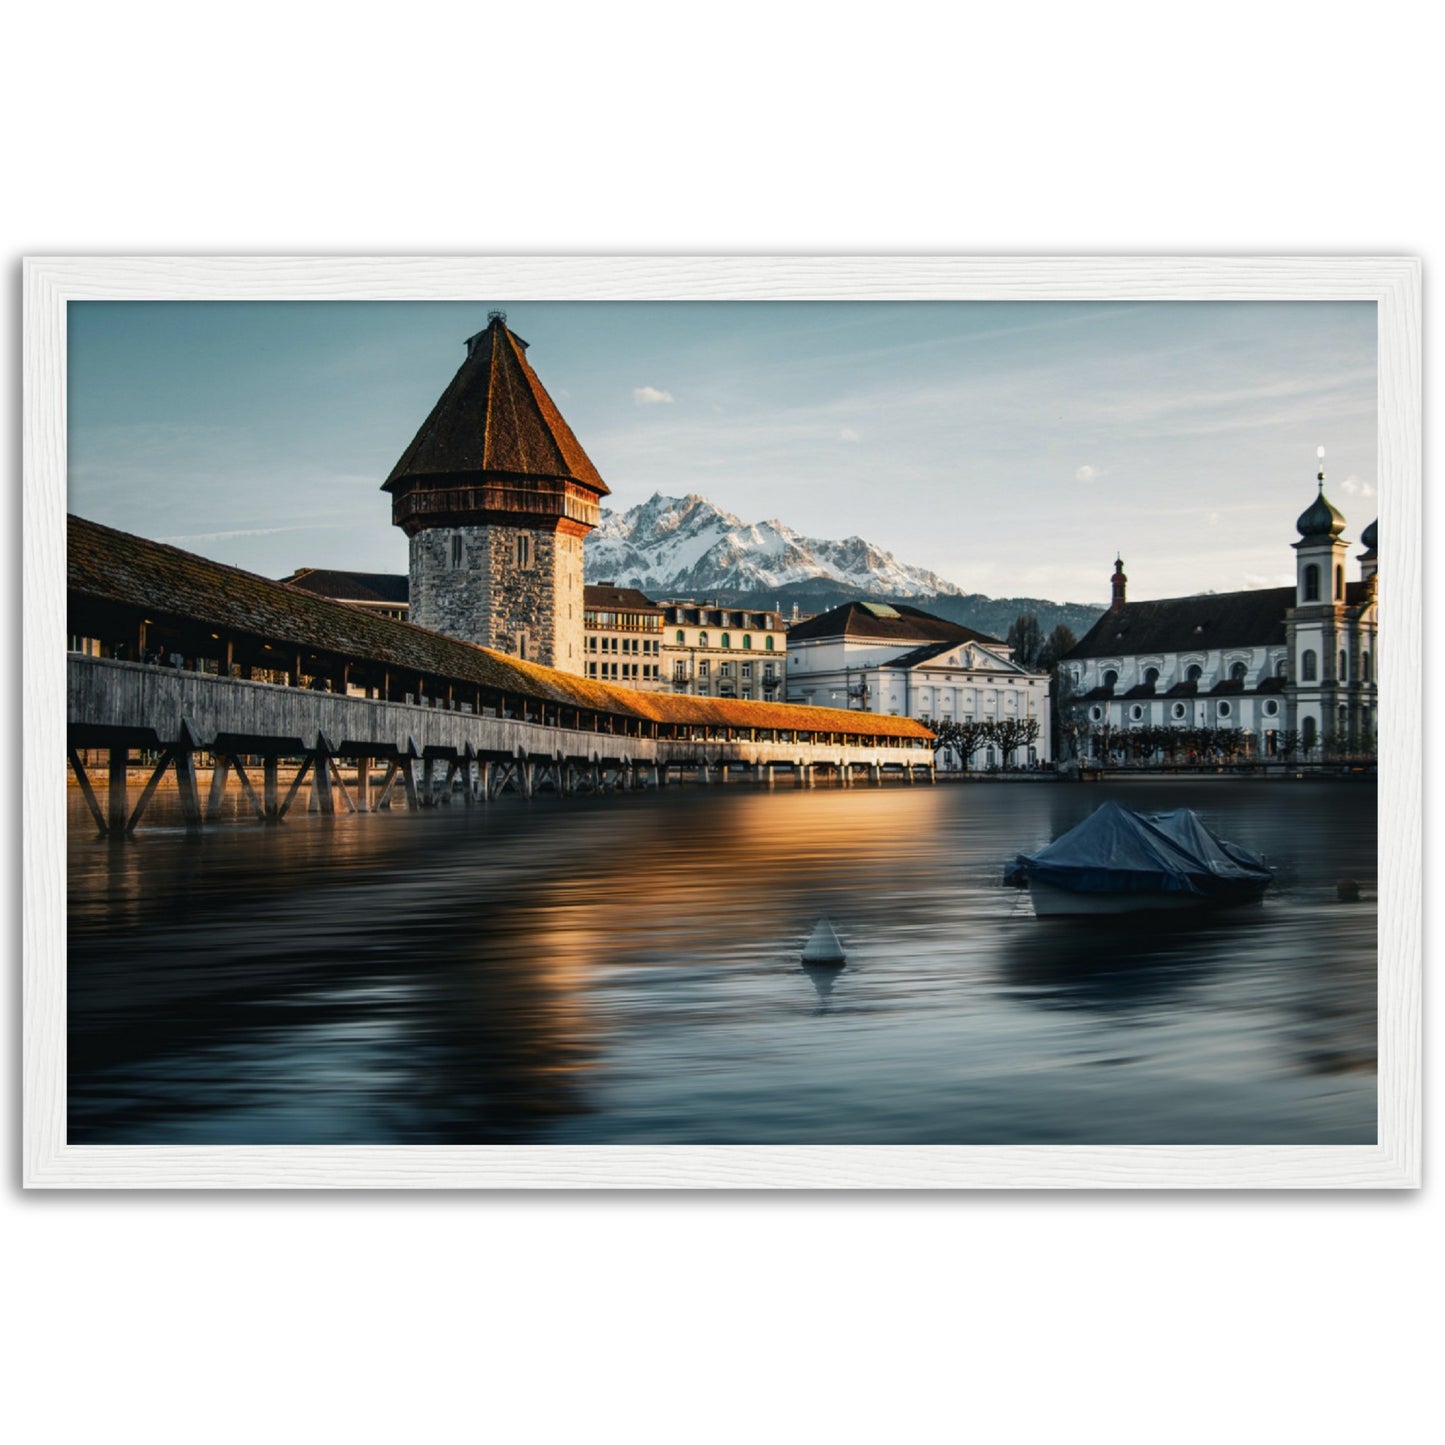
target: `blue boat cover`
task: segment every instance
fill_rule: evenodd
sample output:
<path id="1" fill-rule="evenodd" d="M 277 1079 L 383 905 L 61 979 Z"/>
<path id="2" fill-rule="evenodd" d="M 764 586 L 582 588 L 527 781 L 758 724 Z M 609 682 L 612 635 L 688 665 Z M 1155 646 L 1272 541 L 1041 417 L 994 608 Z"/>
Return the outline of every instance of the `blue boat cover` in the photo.
<path id="1" fill-rule="evenodd" d="M 1224 900 L 1254 897 L 1272 880 L 1272 872 L 1259 856 L 1213 836 L 1190 809 L 1151 814 L 1135 813 L 1111 801 L 1099 806 L 1089 817 L 1033 856 L 1018 856 L 1005 870 L 1004 883 L 1023 888 L 1031 878 L 1069 891 L 1096 893 L 1186 893 Z"/>

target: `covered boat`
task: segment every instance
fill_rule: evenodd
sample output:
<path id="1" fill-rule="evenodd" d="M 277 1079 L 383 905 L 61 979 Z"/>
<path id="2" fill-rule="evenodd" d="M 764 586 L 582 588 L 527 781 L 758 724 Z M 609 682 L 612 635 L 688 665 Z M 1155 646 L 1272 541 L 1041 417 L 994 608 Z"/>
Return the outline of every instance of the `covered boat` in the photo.
<path id="1" fill-rule="evenodd" d="M 1259 899 L 1272 881 L 1272 872 L 1259 856 L 1214 836 L 1190 809 L 1150 814 L 1137 813 L 1107 801 L 1082 822 L 1036 854 L 1019 856 L 1005 869 L 1004 884 L 1029 890 L 1037 915 L 1113 913 L 1247 903 Z"/>

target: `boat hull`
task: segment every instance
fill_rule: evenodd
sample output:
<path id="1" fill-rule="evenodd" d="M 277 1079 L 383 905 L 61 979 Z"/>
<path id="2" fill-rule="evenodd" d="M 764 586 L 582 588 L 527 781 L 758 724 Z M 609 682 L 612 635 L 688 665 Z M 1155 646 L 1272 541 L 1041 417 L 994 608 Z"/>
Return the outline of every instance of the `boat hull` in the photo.
<path id="1" fill-rule="evenodd" d="M 1031 878 L 1028 887 L 1036 917 L 1114 915 L 1147 912 L 1188 912 L 1255 902 L 1262 898 L 1264 889 L 1225 899 L 1205 897 L 1190 893 L 1078 892 L 1053 886 Z"/>

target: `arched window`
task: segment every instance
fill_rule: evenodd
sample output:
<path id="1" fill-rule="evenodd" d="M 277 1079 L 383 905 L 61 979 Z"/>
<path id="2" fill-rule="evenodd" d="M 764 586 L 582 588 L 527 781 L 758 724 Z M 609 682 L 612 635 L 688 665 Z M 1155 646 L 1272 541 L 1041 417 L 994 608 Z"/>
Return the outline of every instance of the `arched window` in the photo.
<path id="1" fill-rule="evenodd" d="M 1346 650 L 1342 649 L 1339 653 L 1339 662 L 1338 679 L 1341 683 L 1347 681 L 1348 661 L 1348 655 Z"/>
<path id="2" fill-rule="evenodd" d="M 682 629 L 678 629 L 676 632 L 676 644 L 681 647 L 685 642 L 685 635 Z"/>
<path id="3" fill-rule="evenodd" d="M 1317 681 L 1317 658 L 1314 650 L 1305 650 L 1301 656 L 1301 680 L 1306 681 Z"/>
<path id="4" fill-rule="evenodd" d="M 1107 669 L 1102 676 L 1102 686 L 1111 690 L 1117 683 L 1118 679 L 1118 672 L 1112 669 Z"/>
<path id="5" fill-rule="evenodd" d="M 708 634 L 705 632 L 700 632 L 698 638 L 698 647 L 708 647 Z"/>
<path id="6" fill-rule="evenodd" d="M 1343 740 L 1347 732 L 1348 724 L 1348 709 L 1346 704 L 1339 704 L 1337 711 L 1337 730 L 1341 740 Z"/>
<path id="7" fill-rule="evenodd" d="M 743 638 L 743 646 L 744 650 L 750 650 L 752 647 L 752 640 L 750 634 L 745 634 Z"/>
<path id="8" fill-rule="evenodd" d="M 728 632 L 721 633 L 720 646 L 725 649 L 731 647 L 730 636 Z"/>
<path id="9" fill-rule="evenodd" d="M 1344 576 L 1343 567 L 1337 565 L 1335 569 L 1335 600 L 1342 600 L 1344 596 Z"/>
<path id="10" fill-rule="evenodd" d="M 1157 683 L 1160 674 L 1158 669 L 1153 667 L 1148 667 L 1145 672 L 1143 678 L 1144 685 L 1152 687 Z"/>
<path id="11" fill-rule="evenodd" d="M 1369 651 L 1362 651 L 1360 663 L 1360 675 L 1362 681 L 1368 683 L 1371 679 L 1371 659 Z"/>
<path id="12" fill-rule="evenodd" d="M 1203 668 L 1199 665 L 1195 664 L 1189 666 L 1186 672 L 1186 681 L 1193 683 L 1197 683 L 1202 677 Z"/>
<path id="13" fill-rule="evenodd" d="M 1282 657 L 1277 662 L 1275 668 L 1275 676 L 1282 678 L 1287 677 L 1288 665 L 1287 659 Z"/>
<path id="14" fill-rule="evenodd" d="M 1320 596 L 1320 575 L 1318 565 L 1310 564 L 1304 570 L 1304 598 L 1305 602 L 1318 601 Z"/>
<path id="15" fill-rule="evenodd" d="M 765 638 L 765 650 L 774 651 L 774 638 L 770 635 Z"/>
<path id="16" fill-rule="evenodd" d="M 1230 672 L 1231 680 L 1243 682 L 1247 675 L 1247 665 L 1243 662 L 1235 662 L 1232 666 Z"/>
<path id="17" fill-rule="evenodd" d="M 1302 728 L 1302 745 L 1307 750 L 1313 749 L 1316 744 L 1318 732 L 1316 720 L 1313 716 L 1307 716 L 1303 719 Z"/>

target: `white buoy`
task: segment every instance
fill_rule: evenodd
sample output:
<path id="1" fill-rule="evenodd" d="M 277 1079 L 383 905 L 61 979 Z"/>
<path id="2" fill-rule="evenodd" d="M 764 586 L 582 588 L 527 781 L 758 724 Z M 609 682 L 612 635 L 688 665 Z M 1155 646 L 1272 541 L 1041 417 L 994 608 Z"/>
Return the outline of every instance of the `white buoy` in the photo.
<path id="1" fill-rule="evenodd" d="M 802 952 L 802 963 L 809 964 L 842 965 L 846 960 L 846 953 L 832 925 L 826 917 L 819 920 Z"/>

